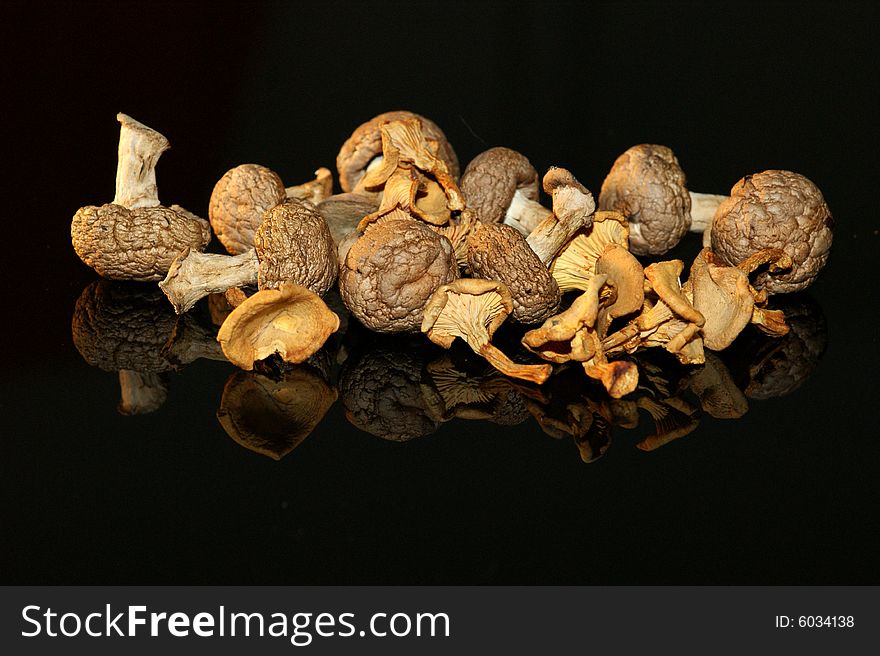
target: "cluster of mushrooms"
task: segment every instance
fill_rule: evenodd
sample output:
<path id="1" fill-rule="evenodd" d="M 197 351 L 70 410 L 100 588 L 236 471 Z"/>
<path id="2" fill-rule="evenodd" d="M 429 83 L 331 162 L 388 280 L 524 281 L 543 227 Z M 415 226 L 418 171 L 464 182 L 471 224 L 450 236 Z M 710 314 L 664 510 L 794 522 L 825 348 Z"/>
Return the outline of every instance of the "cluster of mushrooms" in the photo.
<path id="1" fill-rule="evenodd" d="M 334 194 L 331 170 L 318 168 L 314 180 L 288 187 L 272 169 L 252 163 L 235 167 L 219 179 L 210 198 L 207 221 L 178 206 L 159 204 L 154 167 L 169 143 L 161 134 L 122 114 L 115 199 L 107 205 L 82 207 L 73 218 L 70 235 L 79 258 L 110 280 L 157 282 L 177 314 L 184 315 L 205 297 L 220 325 L 216 337 L 222 356 L 246 372 L 278 360 L 291 366 L 311 360 L 351 316 L 371 331 L 400 337 L 419 332 L 446 350 L 458 339 L 506 378 L 543 386 L 554 374 L 575 368 L 604 387 L 611 399 L 622 399 L 639 388 L 638 355 L 650 349 L 664 349 L 685 366 L 712 362 L 711 352 L 726 350 L 749 323 L 771 336 L 784 336 L 791 330 L 783 310 L 768 307 L 770 295 L 804 290 L 827 262 L 834 220 L 818 188 L 803 175 L 775 169 L 745 176 L 724 196 L 690 192 L 676 157 L 666 146 L 638 144 L 619 156 L 602 184 L 598 200 L 567 169 L 552 166 L 542 178 L 522 153 L 499 146 L 476 156 L 461 173 L 457 156 L 437 124 L 409 111 L 384 112 L 358 127 L 340 149 L 335 164 L 342 193 Z M 654 261 L 675 246 L 689 230 L 703 233 L 703 248 L 689 266 L 680 260 Z M 499 348 L 494 335 L 505 322 L 524 326 L 520 344 L 512 350 Z M 205 253 L 213 234 L 228 254 Z M 549 208 L 539 202 L 540 189 L 551 197 Z"/>

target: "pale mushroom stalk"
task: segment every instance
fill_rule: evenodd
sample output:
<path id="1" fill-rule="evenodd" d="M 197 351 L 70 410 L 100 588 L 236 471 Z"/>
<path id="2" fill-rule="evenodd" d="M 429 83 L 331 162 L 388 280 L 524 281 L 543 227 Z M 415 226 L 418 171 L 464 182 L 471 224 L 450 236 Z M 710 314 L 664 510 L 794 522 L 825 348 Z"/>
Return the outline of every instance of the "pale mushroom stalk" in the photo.
<path id="1" fill-rule="evenodd" d="M 510 225 L 515 228 L 525 236 L 529 236 L 545 220 L 554 219 L 553 212 L 536 201 L 528 198 L 522 190 L 518 189 L 514 192 L 511 202 L 504 215 L 503 223 Z"/>
<path id="2" fill-rule="evenodd" d="M 553 210 L 550 215 L 540 221 L 527 237 L 527 242 L 545 265 L 549 266 L 558 253 L 580 229 L 588 228 L 592 223 L 592 216 L 596 208 L 592 195 L 567 169 L 551 167 L 543 178 L 543 189 L 552 195 Z"/>
<path id="3" fill-rule="evenodd" d="M 689 231 L 696 233 L 705 233 L 711 226 L 715 211 L 720 204 L 729 197 L 725 195 L 709 194 L 689 191 L 691 202 L 691 211 L 690 209 L 691 220 Z"/>
<path id="4" fill-rule="evenodd" d="M 439 287 L 427 304 L 421 330 L 435 343 L 449 349 L 456 336 L 465 341 L 474 352 L 480 355 L 503 374 L 541 384 L 547 380 L 553 368 L 548 364 L 530 365 L 515 363 L 490 342 L 492 335 L 512 310 L 513 306 L 509 290 L 503 283 L 478 279 L 460 279 L 450 284 Z"/>
<path id="5" fill-rule="evenodd" d="M 170 145 L 166 137 L 123 113 L 117 113 L 117 119 L 121 125 L 119 142 L 115 194 L 112 203 L 131 209 L 160 206 L 159 202 L 155 168 L 161 155 Z"/>
<path id="6" fill-rule="evenodd" d="M 331 196 L 333 183 L 332 174 L 328 168 L 321 167 L 315 171 L 315 179 L 301 184 L 284 188 L 286 198 L 293 198 L 302 201 L 307 201 L 316 205 Z"/>
<path id="7" fill-rule="evenodd" d="M 154 411 L 163 405 L 167 397 L 168 391 L 167 383 L 160 373 L 152 372 L 145 373 L 127 369 L 123 369 L 118 372 L 121 396 L 117 409 L 122 415 L 135 415 L 146 414 Z"/>
<path id="8" fill-rule="evenodd" d="M 251 249 L 236 256 L 202 253 L 195 251 L 186 251 L 174 261 L 166 277 L 159 285 L 171 302 L 178 314 L 183 314 L 193 307 L 197 301 L 209 294 L 224 292 L 229 289 L 258 284 L 259 260 L 255 249 Z"/>

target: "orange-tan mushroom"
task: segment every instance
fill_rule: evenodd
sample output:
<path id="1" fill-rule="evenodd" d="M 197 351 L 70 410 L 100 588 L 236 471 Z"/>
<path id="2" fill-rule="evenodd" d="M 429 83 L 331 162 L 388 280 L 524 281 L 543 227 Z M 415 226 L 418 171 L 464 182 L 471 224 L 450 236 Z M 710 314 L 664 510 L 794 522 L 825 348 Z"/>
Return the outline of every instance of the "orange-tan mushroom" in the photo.
<path id="1" fill-rule="evenodd" d="M 606 246 L 613 243 L 628 249 L 628 229 L 623 215 L 609 211 L 596 211 L 592 217 L 592 228 L 580 230 L 559 252 L 550 264 L 550 271 L 562 292 L 586 289 L 595 272 L 596 262 L 602 254 Z"/>
<path id="2" fill-rule="evenodd" d="M 237 306 L 229 315 L 220 328 L 217 338 L 226 357 L 234 364 L 245 370 L 252 370 L 255 362 L 277 354 L 288 363 L 301 363 L 320 349 L 329 336 L 339 328 L 339 317 L 329 309 L 320 297 L 306 288 L 290 283 L 284 283 L 277 289 L 267 289 L 259 291 Z"/>
<path id="3" fill-rule="evenodd" d="M 466 342 L 474 352 L 485 358 L 494 367 L 506 375 L 542 384 L 553 370 L 549 364 L 529 365 L 516 363 L 489 342 L 496 330 L 513 310 L 513 304 L 510 292 L 502 282 L 478 279 L 459 279 L 449 284 L 440 286 L 434 293 L 425 308 L 421 329 L 431 341 L 445 348 L 449 349 L 457 336 Z"/>

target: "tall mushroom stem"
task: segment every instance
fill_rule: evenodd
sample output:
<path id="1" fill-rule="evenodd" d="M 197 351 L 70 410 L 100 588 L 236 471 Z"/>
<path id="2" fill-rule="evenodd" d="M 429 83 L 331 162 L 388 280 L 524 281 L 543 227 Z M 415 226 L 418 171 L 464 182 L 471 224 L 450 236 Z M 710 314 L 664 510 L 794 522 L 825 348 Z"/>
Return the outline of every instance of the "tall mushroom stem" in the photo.
<path id="1" fill-rule="evenodd" d="M 553 212 L 536 201 L 529 199 L 521 190 L 517 188 L 502 222 L 515 228 L 525 236 L 530 235 L 544 219 L 553 218 Z"/>
<path id="2" fill-rule="evenodd" d="M 691 202 L 691 217 L 690 232 L 703 233 L 710 228 L 715 211 L 720 204 L 730 196 L 723 195 L 708 194 L 689 191 Z"/>
<path id="3" fill-rule="evenodd" d="M 239 255 L 234 256 L 207 254 L 189 250 L 183 252 L 172 264 L 165 279 L 158 284 L 172 303 L 178 315 L 188 311 L 197 301 L 211 293 L 223 292 L 231 288 L 257 284 L 258 278 L 259 260 L 255 250 L 251 249 Z"/>
<path id="4" fill-rule="evenodd" d="M 115 197 L 112 203 L 131 209 L 146 207 L 160 206 L 156 181 L 155 168 L 161 154 L 171 146 L 167 139 L 161 134 L 123 113 L 118 113 L 117 119 L 121 125 L 119 142 Z"/>

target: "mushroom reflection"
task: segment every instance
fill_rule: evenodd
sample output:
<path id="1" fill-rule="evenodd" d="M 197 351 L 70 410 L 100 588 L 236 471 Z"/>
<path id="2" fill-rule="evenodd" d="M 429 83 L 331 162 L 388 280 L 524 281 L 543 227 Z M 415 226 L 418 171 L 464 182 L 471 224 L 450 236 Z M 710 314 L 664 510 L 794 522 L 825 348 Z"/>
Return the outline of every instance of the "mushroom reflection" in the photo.
<path id="1" fill-rule="evenodd" d="M 231 375 L 225 385 L 217 417 L 227 434 L 242 447 L 279 461 L 303 442 L 320 422 L 337 398 L 337 391 L 329 386 L 319 371 L 307 364 L 289 368 L 273 378 L 263 373 L 239 371 Z"/>
<path id="2" fill-rule="evenodd" d="M 178 318 L 156 285 L 133 283 L 119 283 L 101 280 L 94 282 L 85 288 L 76 302 L 72 320 L 72 338 L 77 349 L 87 363 L 104 370 L 119 372 L 121 396 L 118 406 L 119 413 L 130 415 L 153 412 L 163 404 L 167 396 L 167 384 L 165 373 L 200 358 L 225 360 L 210 328 L 201 325 L 193 314 Z"/>

